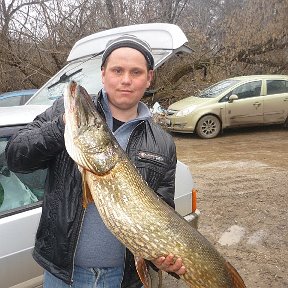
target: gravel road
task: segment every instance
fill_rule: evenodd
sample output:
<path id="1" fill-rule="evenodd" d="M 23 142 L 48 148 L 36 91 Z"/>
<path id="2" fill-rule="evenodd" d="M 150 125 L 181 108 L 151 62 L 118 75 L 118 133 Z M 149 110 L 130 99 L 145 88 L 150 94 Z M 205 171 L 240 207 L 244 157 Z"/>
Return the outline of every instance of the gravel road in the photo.
<path id="1" fill-rule="evenodd" d="M 201 212 L 199 230 L 238 271 L 243 278 L 248 288 L 281 288 L 288 287 L 288 200 L 288 130 L 273 125 L 273 127 L 251 128 L 224 131 L 223 135 L 217 138 L 208 140 L 199 139 L 196 135 L 173 134 L 177 147 L 178 159 L 189 166 L 198 190 L 198 208 Z M 181 288 L 186 286 L 169 278 L 165 282 L 165 287 L 176 287 Z"/>

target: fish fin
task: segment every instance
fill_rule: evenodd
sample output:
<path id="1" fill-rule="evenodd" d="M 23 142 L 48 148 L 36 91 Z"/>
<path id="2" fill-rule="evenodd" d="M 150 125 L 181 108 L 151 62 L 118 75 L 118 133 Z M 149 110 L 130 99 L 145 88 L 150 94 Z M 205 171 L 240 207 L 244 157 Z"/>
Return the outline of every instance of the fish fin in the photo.
<path id="1" fill-rule="evenodd" d="M 163 282 L 163 275 L 162 270 L 159 270 L 158 273 L 158 282 L 159 280 L 158 284 L 158 288 L 161 288 L 163 284 L 162 280 Z"/>
<path id="2" fill-rule="evenodd" d="M 79 167 L 80 173 L 81 171 L 82 179 L 82 192 L 83 190 L 82 206 L 85 208 L 87 208 L 88 204 L 89 203 L 93 202 L 93 198 L 91 194 L 91 192 L 88 185 L 86 180 L 86 176 L 87 170 L 84 169 Z"/>
<path id="3" fill-rule="evenodd" d="M 144 258 L 135 256 L 135 266 L 139 277 L 144 286 L 144 288 L 152 288 L 151 283 L 151 279 L 147 265 Z"/>
<path id="4" fill-rule="evenodd" d="M 226 266 L 230 274 L 232 280 L 233 288 L 245 288 L 246 286 L 242 278 L 235 268 L 227 261 L 225 262 Z"/>
<path id="5" fill-rule="evenodd" d="M 163 271 L 159 269 L 151 262 L 149 262 L 148 269 L 151 280 L 151 288 L 162 288 L 163 282 Z"/>

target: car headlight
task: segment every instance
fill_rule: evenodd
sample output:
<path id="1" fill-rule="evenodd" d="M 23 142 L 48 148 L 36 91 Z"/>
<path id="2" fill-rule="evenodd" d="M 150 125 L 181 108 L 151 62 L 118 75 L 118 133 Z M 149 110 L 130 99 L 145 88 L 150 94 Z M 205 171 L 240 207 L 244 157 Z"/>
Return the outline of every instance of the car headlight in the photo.
<path id="1" fill-rule="evenodd" d="M 190 106 L 186 108 L 179 111 L 174 115 L 178 116 L 182 116 L 182 117 L 187 115 L 189 114 L 197 108 L 197 106 Z"/>

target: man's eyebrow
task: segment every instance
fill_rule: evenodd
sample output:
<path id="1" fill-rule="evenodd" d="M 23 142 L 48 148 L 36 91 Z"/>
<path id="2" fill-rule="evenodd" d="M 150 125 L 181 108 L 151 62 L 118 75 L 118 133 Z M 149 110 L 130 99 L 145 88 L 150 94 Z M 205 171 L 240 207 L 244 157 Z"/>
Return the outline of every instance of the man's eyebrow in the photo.
<path id="1" fill-rule="evenodd" d="M 111 65 L 110 68 L 113 69 L 117 68 L 120 69 L 135 70 L 135 69 L 138 70 L 146 70 L 142 67 L 137 66 L 133 66 L 128 68 L 120 65 L 114 64 L 116 65 Z"/>
<path id="2" fill-rule="evenodd" d="M 120 69 L 124 68 L 120 65 L 114 65 L 109 67 L 112 69 L 119 68 L 117 69 L 122 68 Z"/>

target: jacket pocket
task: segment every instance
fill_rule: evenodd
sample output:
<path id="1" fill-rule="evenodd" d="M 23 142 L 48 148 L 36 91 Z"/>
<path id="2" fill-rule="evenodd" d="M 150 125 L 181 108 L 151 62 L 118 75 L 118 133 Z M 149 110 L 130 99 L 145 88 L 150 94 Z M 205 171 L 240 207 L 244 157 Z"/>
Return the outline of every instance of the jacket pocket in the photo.
<path id="1" fill-rule="evenodd" d="M 150 152 L 140 151 L 136 153 L 135 166 L 137 167 L 141 174 L 148 184 L 153 190 L 157 190 L 158 187 L 167 171 L 169 166 L 167 160 L 164 156 Z"/>

